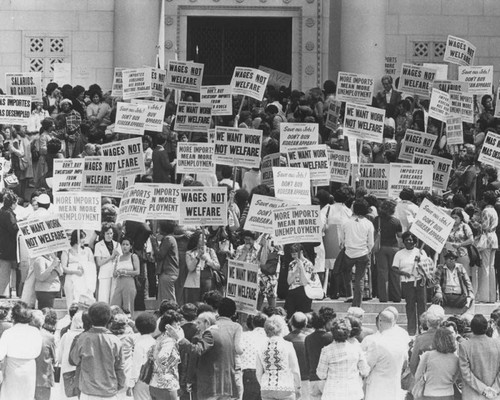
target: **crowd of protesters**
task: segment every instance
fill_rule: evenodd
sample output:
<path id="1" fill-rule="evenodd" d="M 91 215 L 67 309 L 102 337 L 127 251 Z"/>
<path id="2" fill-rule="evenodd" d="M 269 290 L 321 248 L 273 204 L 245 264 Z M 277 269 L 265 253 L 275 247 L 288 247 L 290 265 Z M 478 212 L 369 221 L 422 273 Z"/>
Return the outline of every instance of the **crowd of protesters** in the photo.
<path id="1" fill-rule="evenodd" d="M 479 163 L 478 154 L 488 132 L 499 132 L 492 96 L 484 96 L 475 111 L 475 124 L 463 123 L 463 145 L 448 146 L 445 125 L 427 115 L 429 100 L 404 96 L 395 89 L 391 76 L 382 77 L 383 90 L 374 97 L 372 105 L 386 110 L 383 143 L 360 142 L 360 163 L 396 163 L 407 128 L 437 135 L 432 154 L 452 160 L 453 166 L 447 191 L 416 193 L 410 188 L 403 189 L 397 199 L 378 199 L 362 186 L 335 183 L 317 189 L 310 200 L 321 207 L 323 242 L 275 245 L 272 236 L 244 230 L 253 194 L 274 197 L 274 189 L 261 183 L 261 170 L 217 166 L 215 174 L 176 175 L 177 141 L 207 142 L 207 135 L 176 131 L 174 96 L 168 91 L 163 133 L 147 131 L 142 138 L 146 173 L 135 178 L 137 182 L 179 183 L 185 186 L 225 186 L 229 194 L 228 225 L 216 227 L 184 226 L 170 220 L 116 223 L 120 199 L 102 197 L 102 230 L 68 232 L 69 250 L 30 259 L 16 223 L 53 213 L 52 192 L 53 159 L 100 155 L 100 144 L 130 138 L 114 130 L 117 100 L 94 84 L 88 88 L 50 83 L 40 104 L 35 102 L 28 126 L 2 126 L 0 137 L 5 166 L 0 215 L 0 296 L 22 299 L 4 311 L 0 352 L 4 365 L 0 399 L 47 399 L 54 382 L 54 366 L 61 367 L 61 396 L 80 395 L 81 399 L 107 398 L 168 399 L 196 397 L 200 399 L 293 399 L 298 398 L 399 399 L 407 389 L 426 387 L 414 395 L 426 398 L 494 398 L 499 394 L 500 350 L 497 325 L 500 313 L 494 312 L 489 320 L 473 311 L 476 303 L 496 303 L 500 281 L 498 249 L 499 178 L 497 168 Z M 240 115 L 213 118 L 214 124 L 262 130 L 262 156 L 280 152 L 280 122 L 318 123 L 320 144 L 347 151 L 349 144 L 342 132 L 342 108 L 335 127 L 326 127 L 327 113 L 335 99 L 336 83 L 327 80 L 323 87 L 304 92 L 268 86 L 263 102 L 234 96 L 233 110 L 241 109 Z M 224 296 L 229 259 L 259 264 L 257 314 L 244 320 L 238 316 L 234 301 Z M 424 198 L 446 211 L 455 221 L 442 253 L 438 254 L 408 231 Z M 373 298 L 386 302 L 406 302 L 407 331 L 397 325 L 398 310 L 381 304 L 376 333 L 362 325 L 362 303 Z M 328 306 L 312 313 L 315 299 L 306 288 L 319 280 L 327 297 L 353 303 L 347 318 L 341 318 Z M 57 323 L 53 310 L 56 298 L 64 297 L 69 315 Z M 147 298 L 159 301 L 156 315 L 145 313 Z M 182 92 L 183 100 L 199 101 L 197 93 Z M 457 315 L 446 320 L 442 305 Z M 277 307 L 277 299 L 285 299 L 284 308 Z"/>

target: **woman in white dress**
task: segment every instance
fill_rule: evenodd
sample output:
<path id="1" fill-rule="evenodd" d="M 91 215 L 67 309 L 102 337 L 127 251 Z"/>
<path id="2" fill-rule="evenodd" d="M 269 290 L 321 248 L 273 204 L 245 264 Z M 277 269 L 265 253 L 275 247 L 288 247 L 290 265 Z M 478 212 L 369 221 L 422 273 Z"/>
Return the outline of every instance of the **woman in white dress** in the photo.
<path id="1" fill-rule="evenodd" d="M 109 223 L 104 223 L 102 228 L 100 237 L 103 239 L 95 244 L 94 254 L 96 263 L 98 270 L 98 279 L 99 283 L 98 292 L 98 300 L 109 304 L 111 300 L 111 296 L 114 290 L 113 284 L 114 262 L 122 253 L 120 246 L 113 238 L 115 232 L 113 224 Z"/>

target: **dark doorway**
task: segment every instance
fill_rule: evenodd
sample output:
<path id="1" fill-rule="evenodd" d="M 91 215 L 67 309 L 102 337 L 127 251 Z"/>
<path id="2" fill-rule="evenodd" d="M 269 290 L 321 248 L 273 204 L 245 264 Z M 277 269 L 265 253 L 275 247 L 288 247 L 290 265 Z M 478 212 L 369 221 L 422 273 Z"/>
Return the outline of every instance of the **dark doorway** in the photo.
<path id="1" fill-rule="evenodd" d="M 222 17 L 188 17 L 187 34 L 187 60 L 205 64 L 203 81 L 203 85 L 212 85 L 229 84 L 235 66 L 244 66 L 256 68 L 262 65 L 291 75 L 292 36 L 292 18 L 258 18 L 236 17 L 232 18 Z"/>

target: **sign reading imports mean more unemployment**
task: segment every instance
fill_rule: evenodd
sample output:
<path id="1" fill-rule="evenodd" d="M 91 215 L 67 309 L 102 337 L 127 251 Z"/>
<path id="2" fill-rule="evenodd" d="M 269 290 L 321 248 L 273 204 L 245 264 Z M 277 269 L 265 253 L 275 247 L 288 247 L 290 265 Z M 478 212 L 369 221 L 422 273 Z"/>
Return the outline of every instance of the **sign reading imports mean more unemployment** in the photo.
<path id="1" fill-rule="evenodd" d="M 311 205 L 307 206 L 301 205 L 291 205 L 287 207 L 273 210 L 273 230 L 275 243 L 283 245 L 288 244 L 302 242 L 321 242 L 322 238 L 320 211 L 319 205 Z"/>
<path id="2" fill-rule="evenodd" d="M 156 220 L 163 219 L 174 220 L 178 221 L 180 217 L 180 193 L 181 185 L 162 183 L 135 183 L 134 185 L 137 190 L 141 190 L 145 193 L 148 192 L 150 193 L 144 196 L 149 196 L 151 200 L 148 204 L 148 208 L 145 217 L 147 219 Z"/>
<path id="3" fill-rule="evenodd" d="M 77 229 L 101 230 L 101 193 L 83 192 L 80 191 L 76 192 L 72 191 L 70 192 L 55 192 L 53 197 L 57 216 L 65 229 Z"/>
<path id="4" fill-rule="evenodd" d="M 269 78 L 269 74 L 263 71 L 256 69 L 245 67 L 240 67 L 236 66 L 234 70 L 231 82 L 232 92 L 233 95 L 241 95 L 250 97 L 260 101 L 262 101 Z"/>
<path id="5" fill-rule="evenodd" d="M 213 173 L 215 173 L 214 151 L 215 145 L 212 143 L 200 143 L 178 142 L 177 145 L 177 168 L 176 172 L 182 174 Z"/>
<path id="6" fill-rule="evenodd" d="M 348 183 L 350 178 L 351 166 L 349 151 L 338 150 L 329 148 L 328 153 L 330 169 L 330 181 L 344 183 Z"/>

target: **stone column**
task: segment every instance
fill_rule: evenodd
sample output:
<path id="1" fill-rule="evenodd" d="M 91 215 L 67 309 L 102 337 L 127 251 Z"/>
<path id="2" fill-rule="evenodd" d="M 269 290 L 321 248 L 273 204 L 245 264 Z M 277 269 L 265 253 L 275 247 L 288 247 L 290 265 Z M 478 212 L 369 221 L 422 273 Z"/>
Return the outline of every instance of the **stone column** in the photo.
<path id="1" fill-rule="evenodd" d="M 114 29 L 114 66 L 134 68 L 144 66 L 156 66 L 156 59 L 161 5 L 161 0 L 115 0 Z"/>

